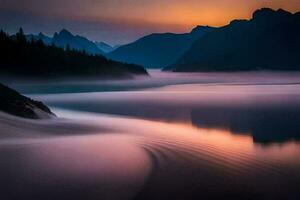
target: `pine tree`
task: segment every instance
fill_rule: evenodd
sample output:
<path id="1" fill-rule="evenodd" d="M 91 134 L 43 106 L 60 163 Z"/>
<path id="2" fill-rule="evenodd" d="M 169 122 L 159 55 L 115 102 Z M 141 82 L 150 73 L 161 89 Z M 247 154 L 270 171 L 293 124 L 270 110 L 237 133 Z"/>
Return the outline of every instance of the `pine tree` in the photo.
<path id="1" fill-rule="evenodd" d="M 70 52 L 71 50 L 70 46 L 71 45 L 67 44 L 65 49 L 66 49 L 67 52 Z"/>
<path id="2" fill-rule="evenodd" d="M 20 28 L 18 33 L 16 33 L 16 39 L 19 43 L 24 44 L 26 43 L 26 37 L 22 28 Z"/>

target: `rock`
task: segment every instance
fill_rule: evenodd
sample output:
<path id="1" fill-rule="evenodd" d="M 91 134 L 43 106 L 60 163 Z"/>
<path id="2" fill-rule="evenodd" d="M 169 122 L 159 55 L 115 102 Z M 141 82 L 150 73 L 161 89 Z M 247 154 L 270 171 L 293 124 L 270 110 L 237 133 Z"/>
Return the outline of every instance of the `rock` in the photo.
<path id="1" fill-rule="evenodd" d="M 50 118 L 55 116 L 48 107 L 41 102 L 33 100 L 22 95 L 16 91 L 0 83 L 0 111 L 2 111 L 16 116 L 33 119 L 37 119 Z"/>

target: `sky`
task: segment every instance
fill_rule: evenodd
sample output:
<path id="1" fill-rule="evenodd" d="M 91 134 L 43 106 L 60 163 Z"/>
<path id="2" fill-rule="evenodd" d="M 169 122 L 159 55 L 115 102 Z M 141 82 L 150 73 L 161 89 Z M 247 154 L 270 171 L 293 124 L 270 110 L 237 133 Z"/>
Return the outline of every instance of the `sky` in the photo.
<path id="1" fill-rule="evenodd" d="M 21 25 L 27 33 L 37 33 L 41 32 L 50 35 L 59 30 L 65 28 L 76 34 L 85 36 L 94 41 L 103 41 L 113 45 L 120 44 L 124 44 L 135 40 L 147 34 L 155 32 L 172 32 L 179 33 L 188 32 L 197 25 L 224 26 L 234 19 L 247 19 L 251 18 L 253 11 L 262 7 L 269 7 L 275 9 L 282 8 L 291 12 L 295 12 L 300 11 L 300 0 L 0 0 L 0 28 L 4 29 L 9 32 L 15 32 Z"/>

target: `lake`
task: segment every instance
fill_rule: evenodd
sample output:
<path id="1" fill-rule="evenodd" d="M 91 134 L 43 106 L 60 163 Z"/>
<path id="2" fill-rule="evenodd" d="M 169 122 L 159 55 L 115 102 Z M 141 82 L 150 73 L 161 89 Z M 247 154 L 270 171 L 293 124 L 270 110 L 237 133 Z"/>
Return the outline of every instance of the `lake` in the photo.
<path id="1" fill-rule="evenodd" d="M 153 70 L 148 77 L 117 81 L 75 80 L 48 82 L 35 82 L 7 83 L 12 87 L 33 98 L 45 102 L 58 117 L 54 119 L 33 121 L 10 116 L 0 113 L 0 178 L 0 199 L 50 199 L 97 199 L 106 200 L 131 199 L 135 200 L 190 199 L 300 199 L 300 73 L 288 72 L 210 73 L 172 73 Z"/>

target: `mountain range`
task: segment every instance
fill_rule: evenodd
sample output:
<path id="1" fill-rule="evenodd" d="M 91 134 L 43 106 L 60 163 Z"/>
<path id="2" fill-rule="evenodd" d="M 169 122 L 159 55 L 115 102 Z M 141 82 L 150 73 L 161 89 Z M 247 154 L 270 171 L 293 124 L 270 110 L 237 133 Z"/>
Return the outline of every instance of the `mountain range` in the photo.
<path id="1" fill-rule="evenodd" d="M 42 33 L 37 34 L 39 35 L 30 34 L 26 35 L 26 37 L 29 41 L 34 40 L 36 41 L 40 39 L 45 43 L 43 44 L 49 45 L 54 44 L 54 45 L 62 48 L 66 48 L 67 45 L 69 45 L 71 49 L 80 50 L 78 51 L 83 51 L 83 50 L 90 54 L 103 55 L 113 50 L 119 46 L 110 46 L 110 45 L 103 42 L 94 42 L 82 36 L 72 34 L 71 32 L 65 29 L 63 29 L 59 32 L 54 33 L 53 37 L 51 37 L 47 36 Z"/>
<path id="2" fill-rule="evenodd" d="M 293 14 L 282 9 L 276 10 L 268 8 L 262 8 L 254 12 L 252 18 L 248 20 L 233 20 L 228 25 L 216 28 L 207 26 L 197 26 L 189 33 L 180 34 L 170 33 L 156 33 L 145 36 L 132 43 L 120 46 L 111 46 L 102 42 L 93 42 L 81 36 L 75 35 L 64 29 L 51 38 L 41 33 L 38 35 L 27 35 L 28 40 L 34 39 L 35 40 L 41 39 L 47 45 L 53 44 L 64 48 L 69 44 L 71 49 L 84 50 L 89 54 L 105 55 L 109 59 L 116 60 L 122 62 L 141 65 L 147 68 L 164 68 L 164 70 L 177 71 L 231 71 L 254 70 L 300 70 L 300 60 L 297 55 L 300 55 L 300 21 L 300 12 Z"/>
<path id="3" fill-rule="evenodd" d="M 111 59 L 123 62 L 136 64 L 141 65 L 147 68 L 160 68 L 165 67 L 172 64 L 183 55 L 185 51 L 189 49 L 193 42 L 202 37 L 206 34 L 214 30 L 216 28 L 205 26 L 198 26 L 189 33 L 182 34 L 166 33 L 158 34 L 160 33 L 152 34 L 148 35 L 132 43 L 125 45 L 121 46 L 107 55 Z"/>
<path id="4" fill-rule="evenodd" d="M 55 33 L 52 39 L 52 41 L 56 46 L 64 48 L 67 46 L 65 45 L 70 45 L 71 50 L 72 49 L 79 50 L 85 50 L 87 53 L 92 54 L 96 54 L 96 55 L 100 54 L 104 54 L 104 52 L 99 49 L 95 43 L 91 41 L 84 37 L 77 35 L 73 35 L 72 33 L 65 29 L 64 29 L 59 32 L 60 33 Z"/>
<path id="5" fill-rule="evenodd" d="M 293 14 L 284 10 L 280 9 L 276 11 L 268 8 L 263 8 L 253 12 L 253 17 L 249 20 L 234 20 L 228 25 L 218 28 L 195 41 L 187 51 L 176 62 L 165 69 L 179 72 L 184 71 L 231 71 L 254 70 L 300 70 L 300 61 L 299 57 L 300 53 L 300 12 Z"/>

